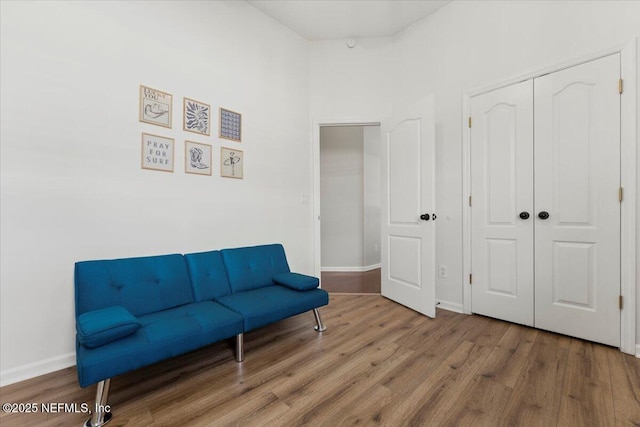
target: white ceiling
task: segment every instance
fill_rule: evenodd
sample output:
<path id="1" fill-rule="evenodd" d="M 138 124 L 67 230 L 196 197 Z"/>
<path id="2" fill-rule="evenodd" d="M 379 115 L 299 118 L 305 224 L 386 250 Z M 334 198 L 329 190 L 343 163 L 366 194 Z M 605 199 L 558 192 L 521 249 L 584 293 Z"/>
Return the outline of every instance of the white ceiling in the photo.
<path id="1" fill-rule="evenodd" d="M 250 4 L 267 14 L 308 40 L 320 40 L 377 37 L 391 36 L 437 10 L 451 0 L 313 0 L 247 0 Z"/>

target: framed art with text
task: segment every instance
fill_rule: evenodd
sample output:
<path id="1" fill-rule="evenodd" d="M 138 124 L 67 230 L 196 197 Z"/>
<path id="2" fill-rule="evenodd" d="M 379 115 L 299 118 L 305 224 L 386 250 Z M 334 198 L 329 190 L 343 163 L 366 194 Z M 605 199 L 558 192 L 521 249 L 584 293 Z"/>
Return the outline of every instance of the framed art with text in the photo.
<path id="1" fill-rule="evenodd" d="M 142 133 L 142 169 L 148 169 L 169 172 L 173 172 L 174 168 L 174 139 L 146 133 Z"/>
<path id="2" fill-rule="evenodd" d="M 139 121 L 169 128 L 172 128 L 172 95 L 146 86 L 140 85 L 139 116 Z"/>

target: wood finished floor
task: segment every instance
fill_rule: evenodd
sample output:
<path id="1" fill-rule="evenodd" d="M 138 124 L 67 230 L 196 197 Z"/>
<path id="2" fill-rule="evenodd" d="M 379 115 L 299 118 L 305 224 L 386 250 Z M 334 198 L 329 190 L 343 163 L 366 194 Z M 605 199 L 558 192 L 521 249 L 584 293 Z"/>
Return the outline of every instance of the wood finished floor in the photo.
<path id="1" fill-rule="evenodd" d="M 380 294 L 381 290 L 381 268 L 375 269 L 363 272 L 321 272 L 322 288 L 331 293 L 350 293 L 357 294 L 361 293 L 368 294 Z"/>
<path id="2" fill-rule="evenodd" d="M 114 416 L 109 426 L 336 426 L 359 425 L 412 426 L 640 426 L 640 360 L 605 346 L 474 315 L 468 316 L 438 309 L 437 319 L 429 319 L 377 295 L 331 295 L 329 306 L 321 309 L 328 330 L 320 335 L 313 330 L 313 314 L 305 313 L 245 335 L 245 361 L 240 365 L 233 360 L 232 342 L 224 342 L 112 379 L 110 401 Z M 93 404 L 95 387 L 79 388 L 74 368 L 70 368 L 0 389 L 0 402 L 53 402 Z M 80 426 L 86 417 L 76 413 L 48 414 L 1 414 L 1 426 Z"/>

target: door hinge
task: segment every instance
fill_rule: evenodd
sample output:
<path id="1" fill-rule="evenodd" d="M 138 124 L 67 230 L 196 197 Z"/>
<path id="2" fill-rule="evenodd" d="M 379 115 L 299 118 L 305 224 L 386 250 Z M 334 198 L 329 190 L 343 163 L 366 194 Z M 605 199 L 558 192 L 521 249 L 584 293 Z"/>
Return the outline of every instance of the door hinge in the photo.
<path id="1" fill-rule="evenodd" d="M 623 92 L 623 79 L 619 79 L 618 90 L 619 88 L 619 93 L 622 94 Z"/>
<path id="2" fill-rule="evenodd" d="M 472 285 L 472 274 L 469 274 L 469 284 Z"/>
<path id="3" fill-rule="evenodd" d="M 619 202 L 622 202 L 623 200 L 623 187 L 619 187 L 619 195 L 618 193 L 619 198 Z"/>
<path id="4" fill-rule="evenodd" d="M 471 207 L 472 205 L 472 198 L 471 194 L 468 198 L 468 206 Z"/>
<path id="5" fill-rule="evenodd" d="M 619 309 L 622 310 L 623 308 L 623 297 L 621 294 L 619 297 Z"/>
<path id="6" fill-rule="evenodd" d="M 468 118 L 468 127 L 471 128 L 472 126 L 472 119 L 470 115 Z"/>

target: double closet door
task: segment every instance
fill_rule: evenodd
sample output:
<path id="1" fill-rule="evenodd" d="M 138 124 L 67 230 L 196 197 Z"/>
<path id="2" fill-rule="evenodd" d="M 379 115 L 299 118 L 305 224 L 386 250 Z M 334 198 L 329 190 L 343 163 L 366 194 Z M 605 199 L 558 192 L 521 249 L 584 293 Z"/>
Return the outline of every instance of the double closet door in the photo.
<path id="1" fill-rule="evenodd" d="M 620 74 L 620 54 L 615 54 L 480 95 L 471 98 L 471 240 L 472 312 L 614 346 L 620 346 L 620 315 L 619 306 L 620 284 L 620 95 L 618 89 Z"/>

